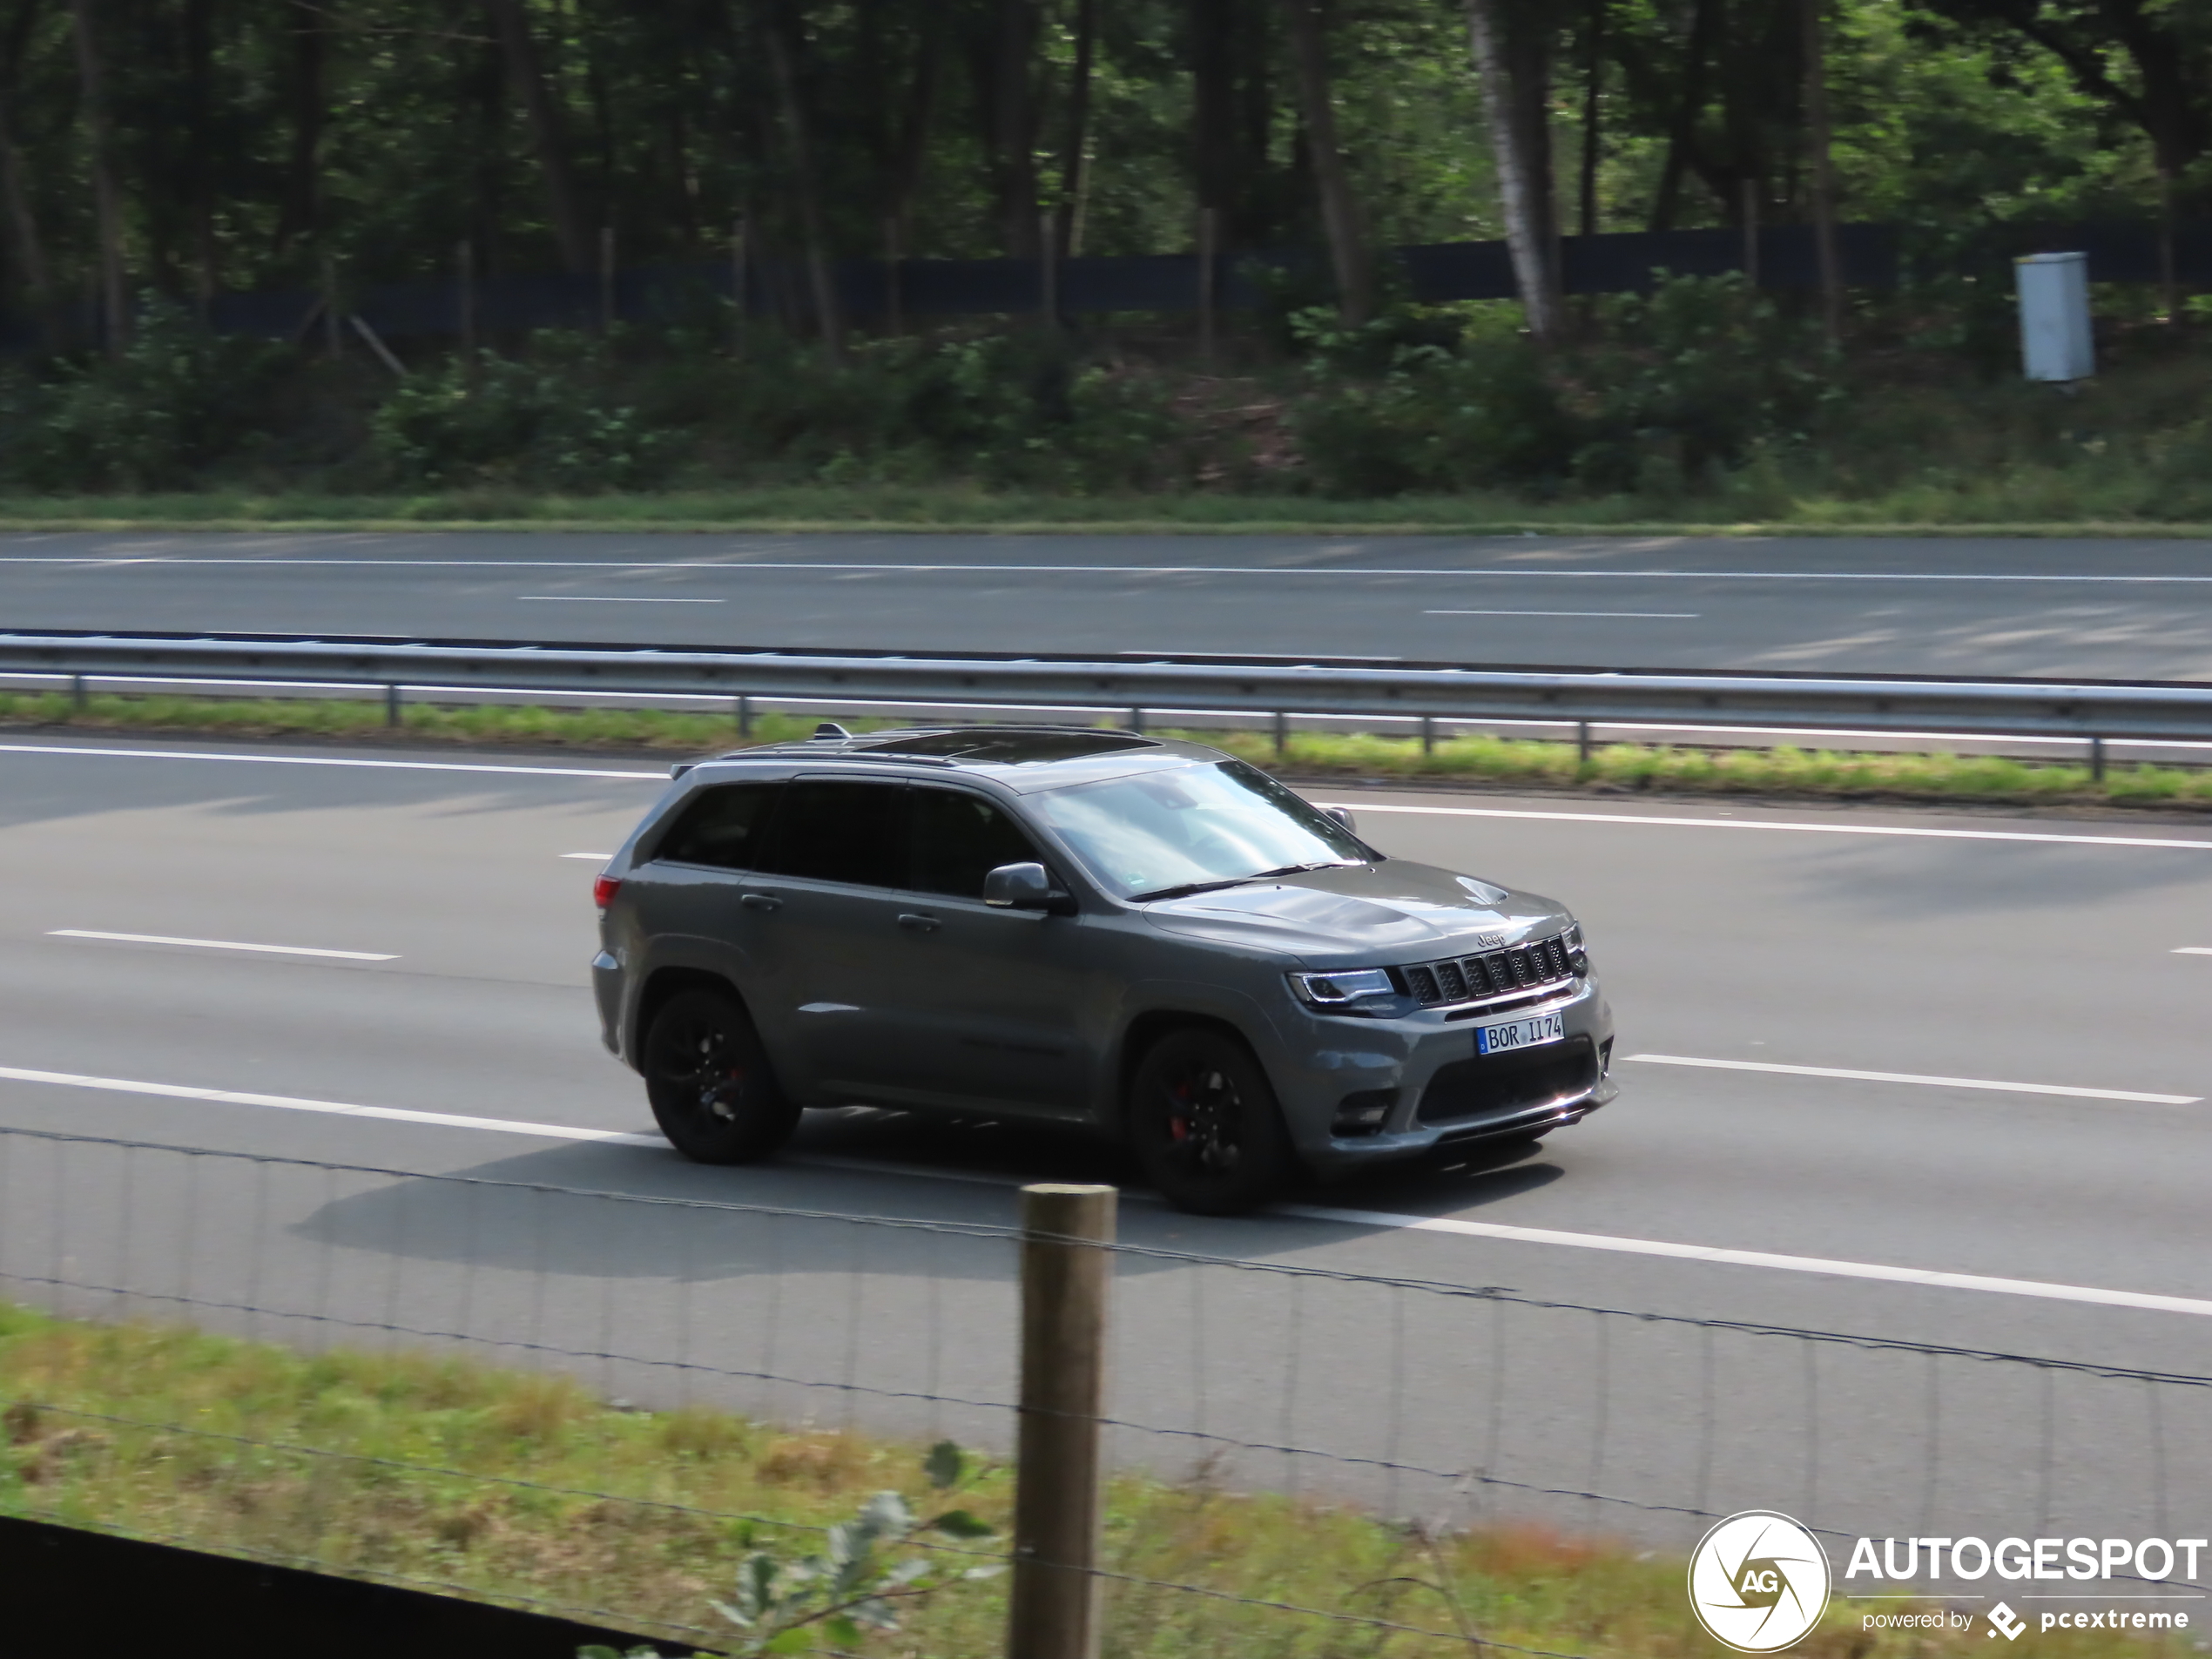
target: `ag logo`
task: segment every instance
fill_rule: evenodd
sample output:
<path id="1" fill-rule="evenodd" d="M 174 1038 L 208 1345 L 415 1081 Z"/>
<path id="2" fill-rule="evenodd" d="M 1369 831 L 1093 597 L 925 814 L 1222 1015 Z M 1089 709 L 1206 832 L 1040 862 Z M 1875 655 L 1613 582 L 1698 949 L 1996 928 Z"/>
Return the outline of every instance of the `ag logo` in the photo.
<path id="1" fill-rule="evenodd" d="M 1788 1517 L 1772 1512 L 1749 1511 L 1725 1519 L 1706 1533 L 1690 1560 L 1689 1597 L 1699 1622 L 1717 1641 L 1742 1653 L 1766 1654 L 1790 1647 L 1810 1632 L 1825 1609 L 1831 1589 L 1830 1568 L 1824 1551 L 1809 1530 Z"/>

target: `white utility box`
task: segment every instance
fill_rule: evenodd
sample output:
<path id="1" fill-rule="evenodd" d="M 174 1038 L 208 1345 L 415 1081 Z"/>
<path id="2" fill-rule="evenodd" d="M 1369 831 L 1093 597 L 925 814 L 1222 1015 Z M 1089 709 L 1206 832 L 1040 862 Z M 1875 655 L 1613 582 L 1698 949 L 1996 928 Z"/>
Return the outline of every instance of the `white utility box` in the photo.
<path id="1" fill-rule="evenodd" d="M 2060 253 L 2028 255 L 2015 260 L 2024 374 L 2030 381 L 2067 382 L 2091 378 L 2094 373 L 2094 347 L 2088 300 L 2086 253 Z"/>

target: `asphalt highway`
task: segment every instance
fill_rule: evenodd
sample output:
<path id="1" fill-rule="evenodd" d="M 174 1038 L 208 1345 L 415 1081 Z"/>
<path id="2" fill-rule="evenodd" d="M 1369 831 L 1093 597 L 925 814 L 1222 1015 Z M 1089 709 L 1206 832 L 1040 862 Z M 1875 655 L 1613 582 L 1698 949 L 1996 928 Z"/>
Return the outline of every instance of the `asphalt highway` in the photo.
<path id="1" fill-rule="evenodd" d="M 1301 1193 L 1278 1213 L 1239 1221 L 1197 1221 L 1130 1194 L 1123 1238 L 1232 1264 L 1130 1257 L 1119 1275 L 1114 1399 L 1123 1455 L 1176 1466 L 1226 1441 L 1329 1453 L 1236 1453 L 1231 1479 L 1347 1492 L 1406 1514 L 1501 1507 L 1679 1545 L 1688 1508 L 1781 1507 L 1849 1531 L 2000 1535 L 2045 1528 L 2201 1537 L 2212 1521 L 2212 1390 L 1746 1333 L 1760 1325 L 2201 1376 L 2212 1372 L 2212 1275 L 2205 1269 L 2212 1094 L 2201 1027 L 2212 954 L 2212 832 L 2188 824 L 1324 790 L 1384 849 L 1558 894 L 1581 914 L 1621 1024 L 1618 1103 L 1541 1144 Z M 496 1356 L 572 1364 L 608 1390 L 657 1403 L 703 1394 L 779 1413 L 1003 1440 L 1012 1341 L 1008 1249 L 961 1229 L 1010 1222 L 1021 1178 L 1130 1180 L 1113 1152 L 1008 1125 L 814 1113 L 788 1157 L 754 1169 L 699 1170 L 658 1143 L 636 1080 L 599 1049 L 587 988 L 590 875 L 664 782 L 647 764 L 24 741 L 0 747 L 0 1126 L 307 1161 L 268 1165 L 0 1136 L 0 1274 L 24 1295 L 90 1312 L 190 1306 L 208 1321 L 311 1341 L 378 1327 L 461 1334 Z M 932 1223 L 921 1231 L 516 1191 L 451 1177 Z M 1265 1274 L 1255 1263 L 1514 1291 L 1516 1302 Z"/>
<path id="2" fill-rule="evenodd" d="M 1123 653 L 1134 637 L 1161 651 L 1364 657 L 1504 664 L 2174 678 L 2212 678 L 2212 549 L 2185 540 L 1394 536 L 899 534 L 755 535 L 462 532 L 228 535 L 132 531 L 0 536 L 0 618 L 15 627 L 341 632 L 502 639 Z"/>

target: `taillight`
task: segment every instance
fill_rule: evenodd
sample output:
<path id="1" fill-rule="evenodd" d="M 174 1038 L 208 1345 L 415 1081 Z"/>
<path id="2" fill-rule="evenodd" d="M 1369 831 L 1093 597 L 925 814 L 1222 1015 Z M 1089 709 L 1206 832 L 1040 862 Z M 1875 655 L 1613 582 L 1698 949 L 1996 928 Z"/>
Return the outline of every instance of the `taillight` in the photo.
<path id="1" fill-rule="evenodd" d="M 595 905 L 603 911 L 608 907 L 617 894 L 622 884 L 620 879 L 601 873 L 596 880 L 593 887 Z"/>

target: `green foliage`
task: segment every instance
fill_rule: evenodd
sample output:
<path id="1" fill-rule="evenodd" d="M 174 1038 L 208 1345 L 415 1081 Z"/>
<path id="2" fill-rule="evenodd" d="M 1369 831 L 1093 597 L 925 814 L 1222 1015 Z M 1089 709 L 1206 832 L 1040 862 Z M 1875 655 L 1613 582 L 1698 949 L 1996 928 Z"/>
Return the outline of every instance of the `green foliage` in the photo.
<path id="1" fill-rule="evenodd" d="M 827 1527 L 820 1552 L 789 1561 L 766 1550 L 750 1550 L 737 1570 L 732 1600 L 713 1602 L 713 1609 L 742 1633 L 733 1654 L 746 1656 L 812 1652 L 822 1635 L 842 1649 L 855 1648 L 870 1634 L 900 1629 L 899 1603 L 913 1603 L 957 1583 L 991 1578 L 1003 1570 L 1000 1564 L 961 1565 L 968 1552 L 959 1552 L 948 1561 L 921 1552 L 887 1560 L 931 1532 L 967 1543 L 991 1536 L 995 1529 L 965 1509 L 948 1509 L 923 1521 L 896 1491 L 882 1491 L 867 1500 L 853 1520 Z M 923 1459 L 922 1472 L 932 1487 L 942 1493 L 961 1483 L 968 1474 L 965 1454 L 948 1440 L 934 1446 Z M 593 1644 L 578 1649 L 578 1659 L 625 1659 L 610 1648 Z"/>
<path id="2" fill-rule="evenodd" d="M 961 333 L 857 342 L 843 363 L 831 363 L 816 348 L 783 338 L 754 342 L 743 363 L 718 365 L 718 388 L 695 372 L 686 395 L 703 421 L 705 449 L 725 446 L 731 462 L 845 485 L 916 482 L 954 475 L 996 488 L 1028 488 L 1077 495 L 1177 487 L 1189 480 L 1177 461 L 1184 435 L 1170 412 L 1164 378 L 1087 358 L 1062 334 L 1024 329 L 1000 334 Z"/>
<path id="3" fill-rule="evenodd" d="M 1319 372 L 1296 415 L 1300 444 L 1313 485 L 1328 496 L 1362 496 L 1508 486 L 1603 494 L 1633 491 L 1665 500 L 1712 482 L 1764 448 L 1803 444 L 1819 415 L 1842 398 L 1804 327 L 1784 320 L 1772 301 L 1733 277 L 1666 279 L 1650 295 L 1612 301 L 1591 343 L 1566 347 L 1549 356 L 1490 312 L 1480 312 L 1464 335 L 1447 343 L 1433 338 L 1433 320 L 1390 314 L 1359 330 L 1339 328 L 1324 314 L 1309 314 L 1303 326 Z M 1379 374 L 1358 372 L 1379 359 L 1386 365 Z"/>
<path id="4" fill-rule="evenodd" d="M 637 488 L 654 480 L 668 448 L 665 435 L 649 428 L 635 408 L 613 401 L 607 354 L 597 343 L 581 336 L 548 330 L 533 338 L 529 357 L 514 360 L 487 350 L 410 376 L 392 393 L 371 420 L 371 452 L 398 478 L 413 484 L 514 482 L 585 492 Z"/>
<path id="5" fill-rule="evenodd" d="M 145 489 L 177 487 L 265 435 L 273 416 L 272 395 L 289 357 L 281 348 L 253 340 L 212 335 L 179 308 L 157 304 L 145 312 L 127 347 L 118 356 L 55 362 L 42 378 L 18 371 L 0 381 L 0 480 L 34 489 Z"/>

